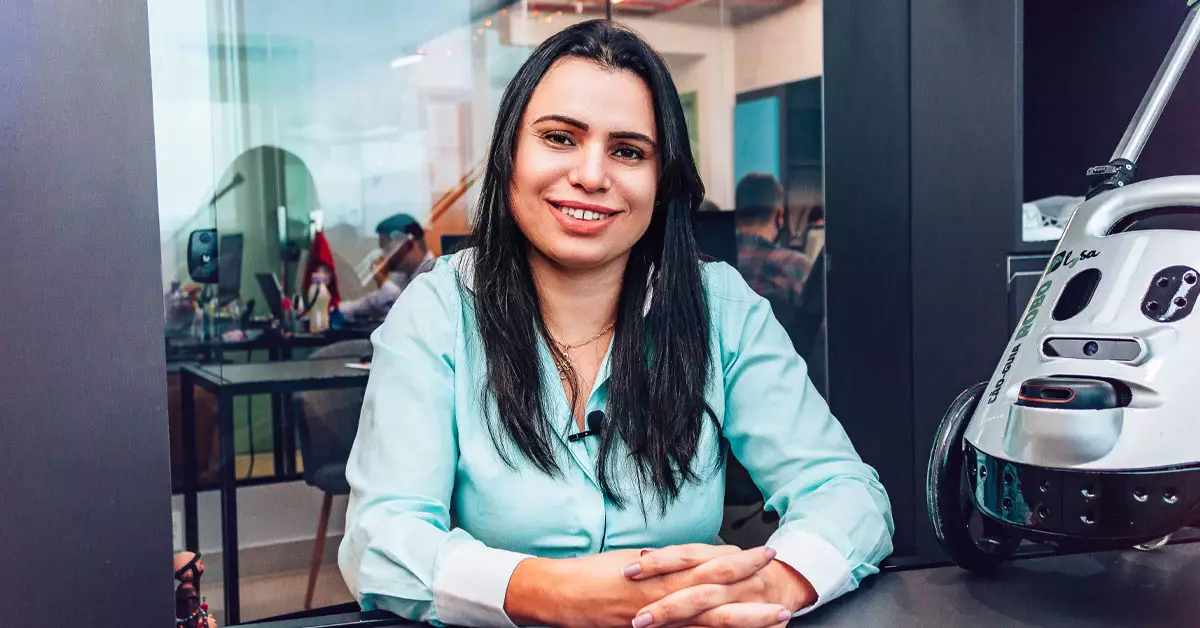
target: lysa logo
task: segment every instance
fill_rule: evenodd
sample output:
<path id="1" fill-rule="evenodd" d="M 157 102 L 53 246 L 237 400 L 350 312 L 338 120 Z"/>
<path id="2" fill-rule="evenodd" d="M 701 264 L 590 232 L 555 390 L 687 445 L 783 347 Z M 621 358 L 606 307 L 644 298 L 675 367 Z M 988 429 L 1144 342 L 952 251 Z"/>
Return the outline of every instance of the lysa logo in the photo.
<path id="1" fill-rule="evenodd" d="M 1063 251 L 1058 253 L 1051 261 L 1046 274 L 1052 273 L 1061 267 L 1073 268 L 1078 262 L 1088 260 L 1098 256 L 1099 252 L 1095 250 L 1085 250 L 1080 252 L 1078 256 L 1075 256 L 1073 251 Z"/>

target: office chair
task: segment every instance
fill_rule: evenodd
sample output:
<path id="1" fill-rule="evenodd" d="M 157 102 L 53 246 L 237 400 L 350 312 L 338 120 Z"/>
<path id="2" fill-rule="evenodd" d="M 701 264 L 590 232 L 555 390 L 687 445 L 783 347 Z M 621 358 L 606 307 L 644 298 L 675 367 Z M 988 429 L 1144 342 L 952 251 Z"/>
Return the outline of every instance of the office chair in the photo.
<path id="1" fill-rule="evenodd" d="M 304 608 L 311 609 L 318 574 L 321 567 L 333 497 L 351 493 L 345 474 L 346 466 L 356 433 L 365 392 L 362 388 L 299 392 L 293 395 L 293 411 L 297 426 L 305 482 L 323 492 L 323 499 L 311 561 Z M 314 351 L 308 359 L 346 358 L 350 362 L 372 352 L 371 341 L 363 339 L 338 342 Z"/>
<path id="2" fill-rule="evenodd" d="M 797 314 L 787 330 L 797 352 L 808 360 L 824 324 L 826 312 L 825 275 L 825 253 L 823 249 L 816 256 L 800 296 L 800 304 Z"/>

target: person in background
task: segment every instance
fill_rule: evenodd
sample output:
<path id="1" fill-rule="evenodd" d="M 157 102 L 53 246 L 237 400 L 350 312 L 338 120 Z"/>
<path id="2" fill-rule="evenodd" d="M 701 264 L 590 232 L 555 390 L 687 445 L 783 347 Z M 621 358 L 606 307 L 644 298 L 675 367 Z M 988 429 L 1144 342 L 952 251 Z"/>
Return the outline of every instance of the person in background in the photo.
<path id="1" fill-rule="evenodd" d="M 737 184 L 735 204 L 737 228 L 738 268 L 744 278 L 755 292 L 767 299 L 776 315 L 786 328 L 799 311 L 801 294 L 812 265 L 811 261 L 804 254 L 781 246 L 779 242 L 785 226 L 784 191 L 777 179 L 770 174 L 752 173 L 747 175 Z"/>
<path id="2" fill-rule="evenodd" d="M 342 302 L 338 309 L 348 321 L 375 320 L 385 318 L 392 306 L 413 278 L 433 267 L 434 258 L 427 248 L 423 229 L 415 219 L 406 214 L 396 214 L 377 224 L 378 244 L 383 252 L 376 275 L 378 289 L 365 297 L 351 301 Z"/>

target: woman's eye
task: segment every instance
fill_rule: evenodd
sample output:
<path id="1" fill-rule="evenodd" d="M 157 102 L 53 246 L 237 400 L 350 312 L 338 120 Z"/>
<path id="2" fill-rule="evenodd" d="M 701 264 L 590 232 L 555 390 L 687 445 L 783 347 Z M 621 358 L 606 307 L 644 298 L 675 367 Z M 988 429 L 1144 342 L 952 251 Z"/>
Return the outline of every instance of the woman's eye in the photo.
<path id="1" fill-rule="evenodd" d="M 643 154 L 641 150 L 628 146 L 622 146 L 614 150 L 613 155 L 621 159 L 632 160 L 637 160 L 643 158 Z"/>
<path id="2" fill-rule="evenodd" d="M 543 139 L 552 144 L 563 146 L 571 146 L 573 143 L 569 135 L 559 132 L 550 132 L 543 135 Z"/>

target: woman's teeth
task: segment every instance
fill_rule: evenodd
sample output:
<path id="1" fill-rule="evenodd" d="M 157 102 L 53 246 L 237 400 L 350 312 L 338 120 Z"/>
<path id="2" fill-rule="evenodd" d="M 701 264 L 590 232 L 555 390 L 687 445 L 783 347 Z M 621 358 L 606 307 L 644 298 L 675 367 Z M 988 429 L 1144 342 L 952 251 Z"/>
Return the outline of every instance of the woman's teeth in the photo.
<path id="1" fill-rule="evenodd" d="M 558 207 L 559 211 L 579 220 L 592 221 L 600 220 L 608 217 L 608 215 L 586 210 L 564 207 Z"/>

